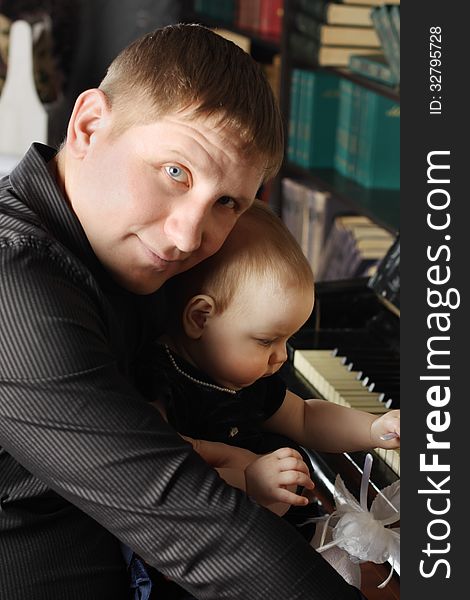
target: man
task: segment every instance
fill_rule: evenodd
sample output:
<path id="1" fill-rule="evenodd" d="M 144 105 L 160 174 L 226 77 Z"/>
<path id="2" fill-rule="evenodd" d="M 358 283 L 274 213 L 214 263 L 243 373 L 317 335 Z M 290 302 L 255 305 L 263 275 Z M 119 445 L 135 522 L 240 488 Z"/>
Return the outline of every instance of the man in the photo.
<path id="1" fill-rule="evenodd" d="M 133 43 L 115 59 L 100 87 L 80 94 L 70 119 L 66 141 L 58 154 L 46 146 L 34 145 L 16 169 L 0 185 L 0 248 L 2 283 L 0 294 L 0 600 L 117 600 L 128 597 L 128 576 L 120 547 L 121 541 L 198 598 L 351 599 L 360 597 L 290 527 L 223 482 L 162 419 L 136 390 L 133 369 L 146 351 L 146 345 L 162 331 L 163 307 L 160 322 L 155 322 L 155 305 L 163 300 L 158 291 L 167 280 L 217 251 L 241 213 L 250 206 L 261 183 L 277 171 L 282 155 L 282 123 L 269 87 L 251 58 L 229 42 L 200 26 L 180 25 L 160 29 Z"/>

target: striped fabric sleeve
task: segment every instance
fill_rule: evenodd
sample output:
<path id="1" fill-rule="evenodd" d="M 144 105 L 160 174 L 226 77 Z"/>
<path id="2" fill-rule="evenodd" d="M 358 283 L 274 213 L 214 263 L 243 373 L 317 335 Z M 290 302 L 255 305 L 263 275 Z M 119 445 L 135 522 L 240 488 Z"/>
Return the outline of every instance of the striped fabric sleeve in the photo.
<path id="1" fill-rule="evenodd" d="M 199 599 L 290 599 L 347 600 L 360 597 L 288 524 L 250 501 L 244 494 L 224 484 L 217 476 L 139 395 L 119 369 L 120 352 L 104 297 L 87 276 L 47 242 L 21 237 L 1 249 L 2 283 L 0 293 L 0 445 L 28 471 L 121 540 L 151 564 L 183 586 Z"/>

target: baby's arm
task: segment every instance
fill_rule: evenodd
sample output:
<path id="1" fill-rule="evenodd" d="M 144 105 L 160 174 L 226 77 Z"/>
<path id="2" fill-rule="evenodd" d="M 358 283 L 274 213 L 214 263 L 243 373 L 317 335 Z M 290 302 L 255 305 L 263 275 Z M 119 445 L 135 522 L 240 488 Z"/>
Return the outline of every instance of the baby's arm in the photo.
<path id="1" fill-rule="evenodd" d="M 237 469 L 244 471 L 246 467 L 259 457 L 258 455 L 246 449 L 229 445 L 223 443 L 191 438 L 187 436 L 181 436 L 187 441 L 191 443 L 194 449 L 208 464 L 217 469 Z"/>
<path id="2" fill-rule="evenodd" d="M 285 435 L 306 447 L 326 452 L 339 452 L 363 450 L 379 447 L 390 449 L 400 447 L 400 410 L 393 410 L 379 417 L 366 412 L 341 406 L 331 402 L 319 399 L 304 400 L 291 392 L 287 391 L 283 404 L 270 419 L 266 421 L 264 425 L 265 429 Z M 394 434 L 395 438 L 387 439 Z"/>
<path id="3" fill-rule="evenodd" d="M 260 504 L 280 515 L 284 514 L 290 505 L 304 505 L 308 503 L 307 498 L 296 494 L 297 485 L 303 486 L 308 489 L 313 489 L 314 485 L 310 478 L 308 468 L 297 451 L 290 448 L 283 448 L 269 454 L 260 456 L 242 448 L 235 447 L 220 443 L 203 440 L 197 440 L 184 436 L 186 440 L 190 442 L 203 459 L 216 469 L 224 480 L 229 484 L 245 491 Z"/>

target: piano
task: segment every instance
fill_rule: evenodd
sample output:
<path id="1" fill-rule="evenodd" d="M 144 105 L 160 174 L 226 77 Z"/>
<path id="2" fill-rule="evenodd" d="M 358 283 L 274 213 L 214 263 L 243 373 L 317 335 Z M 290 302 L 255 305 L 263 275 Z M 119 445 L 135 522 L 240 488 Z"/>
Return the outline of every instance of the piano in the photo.
<path id="1" fill-rule="evenodd" d="M 372 277 L 317 283 L 314 311 L 305 325 L 288 343 L 288 360 L 281 371 L 289 388 L 303 398 L 318 397 L 378 414 L 400 406 L 399 365 L 400 278 L 399 273 L 400 241 L 398 236 Z M 336 474 L 340 474 L 349 490 L 358 498 L 362 471 L 366 452 L 331 454 L 306 450 L 313 466 L 317 495 L 326 512 L 331 512 L 334 508 L 332 491 Z M 371 452 L 373 459 L 369 497 L 369 503 L 379 490 L 389 485 L 400 477 L 400 460 L 399 450 L 376 449 Z M 384 565 L 384 579 L 390 570 Z"/>

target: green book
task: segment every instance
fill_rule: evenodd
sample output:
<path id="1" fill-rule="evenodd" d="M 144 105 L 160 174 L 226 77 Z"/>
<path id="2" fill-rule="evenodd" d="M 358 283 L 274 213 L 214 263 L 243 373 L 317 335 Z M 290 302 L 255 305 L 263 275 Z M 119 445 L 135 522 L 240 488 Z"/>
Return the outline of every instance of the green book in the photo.
<path id="1" fill-rule="evenodd" d="M 306 101 L 305 124 L 306 129 L 304 161 L 303 166 L 310 168 L 334 168 L 335 143 L 339 104 L 339 89 L 340 79 L 336 75 L 323 71 L 307 71 L 306 76 Z"/>
<path id="2" fill-rule="evenodd" d="M 299 117 L 299 110 L 301 78 L 301 73 L 300 69 L 293 69 L 292 73 L 290 89 L 290 105 L 288 127 L 287 152 L 287 157 L 289 162 L 296 163 L 297 141 L 297 133 Z"/>
<path id="3" fill-rule="evenodd" d="M 374 7 L 371 12 L 371 17 L 372 21 L 382 45 L 382 49 L 395 79 L 395 84 L 398 84 L 400 80 L 400 44 L 392 25 L 389 9 L 390 5 L 383 5 Z"/>
<path id="4" fill-rule="evenodd" d="M 349 69 L 354 72 L 364 77 L 392 87 L 395 87 L 395 78 L 389 65 L 383 54 L 378 54 L 376 55 L 351 55 L 349 62 Z"/>
<path id="5" fill-rule="evenodd" d="M 352 81 L 342 78 L 339 85 L 339 99 L 338 118 L 336 132 L 334 163 L 334 168 L 340 173 L 345 176 L 350 176 L 348 169 L 349 135 L 351 126 L 353 102 L 353 89 L 354 85 Z"/>
<path id="6" fill-rule="evenodd" d="M 300 73 L 299 96 L 297 121 L 296 136 L 296 142 L 295 163 L 300 166 L 307 167 L 307 148 L 308 126 L 308 117 L 307 117 L 310 92 L 310 82 L 307 71 L 301 69 Z"/>
<path id="7" fill-rule="evenodd" d="M 394 101 L 367 89 L 363 89 L 361 102 L 362 106 L 360 115 L 358 153 L 355 180 L 366 188 L 399 189 L 400 185 L 400 106 Z"/>
<path id="8" fill-rule="evenodd" d="M 347 177 L 354 179 L 356 178 L 357 166 L 359 147 L 360 122 L 362 109 L 364 87 L 357 84 L 353 84 L 352 93 L 352 101 L 351 118 L 348 139 L 348 146 L 346 172 Z"/>
<path id="9" fill-rule="evenodd" d="M 400 6 L 399 4 L 397 5 L 390 5 L 389 8 L 389 12 L 391 20 L 392 25 L 398 40 L 399 43 L 400 39 Z"/>

